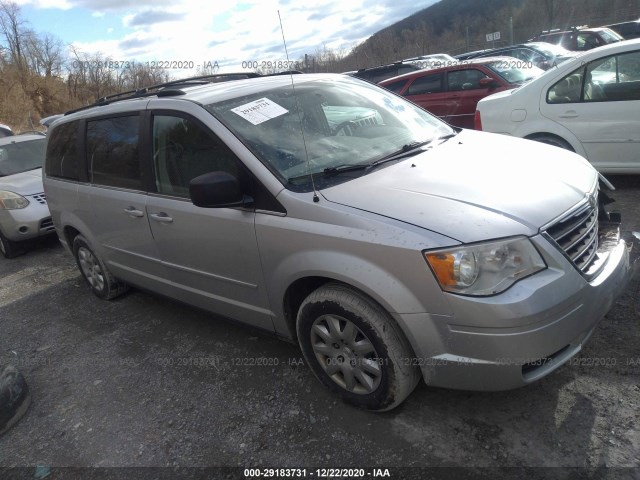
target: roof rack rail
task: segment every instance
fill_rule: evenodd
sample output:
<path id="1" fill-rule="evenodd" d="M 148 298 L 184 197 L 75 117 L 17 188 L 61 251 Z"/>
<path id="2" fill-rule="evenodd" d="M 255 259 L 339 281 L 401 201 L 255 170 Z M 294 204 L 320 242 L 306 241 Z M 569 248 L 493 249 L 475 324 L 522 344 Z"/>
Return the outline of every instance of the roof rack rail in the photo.
<path id="1" fill-rule="evenodd" d="M 297 74 L 302 74 L 302 71 L 290 70 L 292 71 L 281 72 L 264 75 L 254 72 L 224 73 L 196 76 L 162 83 L 138 89 L 118 93 L 102 97 L 98 99 L 92 104 L 84 106 L 65 112 L 66 115 L 98 106 L 103 106 L 120 101 L 157 95 L 158 96 L 173 96 L 186 94 L 179 88 L 229 81 L 270 76 Z"/>

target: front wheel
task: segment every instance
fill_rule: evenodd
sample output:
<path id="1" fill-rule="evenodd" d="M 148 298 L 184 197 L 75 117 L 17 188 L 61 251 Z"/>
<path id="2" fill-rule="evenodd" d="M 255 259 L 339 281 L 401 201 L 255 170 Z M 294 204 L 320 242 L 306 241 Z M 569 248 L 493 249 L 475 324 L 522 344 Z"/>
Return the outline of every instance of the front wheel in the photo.
<path id="1" fill-rule="evenodd" d="M 367 410 L 385 411 L 397 407 L 413 390 L 420 379 L 420 372 L 411 360 L 413 355 L 410 345 L 397 325 L 381 307 L 364 295 L 342 284 L 330 283 L 311 293 L 301 305 L 297 319 L 297 334 L 304 357 L 318 379 L 328 388 L 347 402 Z"/>
<path id="2" fill-rule="evenodd" d="M 73 253 L 79 268 L 83 276 L 91 288 L 94 294 L 100 298 L 107 300 L 112 299 L 126 292 L 129 288 L 127 285 L 121 282 L 114 277 L 94 252 L 87 241 L 82 235 L 77 235 L 73 242 Z"/>
<path id="3" fill-rule="evenodd" d="M 10 240 L 3 235 L 0 230 L 0 253 L 6 258 L 13 258 L 19 255 L 24 252 L 18 243 Z"/>

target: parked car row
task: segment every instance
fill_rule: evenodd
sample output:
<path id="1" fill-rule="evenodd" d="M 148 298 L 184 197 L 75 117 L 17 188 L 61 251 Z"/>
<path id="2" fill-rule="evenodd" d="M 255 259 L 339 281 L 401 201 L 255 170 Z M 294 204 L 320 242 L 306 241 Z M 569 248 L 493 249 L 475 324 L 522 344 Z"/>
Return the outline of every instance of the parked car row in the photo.
<path id="1" fill-rule="evenodd" d="M 477 107 L 476 124 L 477 129 L 536 140 L 555 145 L 578 153 L 587 159 L 603 173 L 640 173 L 640 39 L 612 44 L 588 51 L 580 56 L 557 67 L 517 89 L 492 95 L 480 100 Z"/>
<path id="2" fill-rule="evenodd" d="M 529 43 L 514 45 L 506 47 L 477 51 L 455 56 L 459 60 L 465 60 L 496 56 L 507 56 L 515 58 L 544 70 L 547 70 L 567 60 L 576 56 L 576 52 L 572 52 L 560 46 L 544 42 L 529 42 Z"/>
<path id="3" fill-rule="evenodd" d="M 543 32 L 529 40 L 531 42 L 546 42 L 562 46 L 568 50 L 575 51 L 583 51 L 624 40 L 624 38 L 615 31 L 609 28 L 603 27 L 593 28 L 579 27 L 563 31 L 559 29 Z"/>
<path id="4" fill-rule="evenodd" d="M 447 67 L 423 70 L 391 78 L 380 83 L 384 87 L 408 99 L 452 125 L 463 128 L 474 128 L 474 120 L 477 104 L 480 99 L 497 92 L 517 87 L 540 75 L 543 71 L 527 62 L 510 57 L 490 57 L 456 63 Z"/>

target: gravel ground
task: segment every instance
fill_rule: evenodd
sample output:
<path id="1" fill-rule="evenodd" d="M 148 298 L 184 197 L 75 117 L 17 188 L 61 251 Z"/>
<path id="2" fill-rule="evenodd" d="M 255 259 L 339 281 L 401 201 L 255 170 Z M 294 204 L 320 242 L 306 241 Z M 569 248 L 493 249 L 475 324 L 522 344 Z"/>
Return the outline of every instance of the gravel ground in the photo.
<path id="1" fill-rule="evenodd" d="M 206 467 L 210 466 L 333 467 L 579 467 L 586 478 L 640 478 L 640 316 L 638 305 L 640 282 L 633 282 L 601 323 L 580 355 L 545 379 L 527 387 L 508 392 L 482 393 L 437 389 L 421 384 L 403 405 L 389 413 L 375 414 L 357 410 L 337 401 L 313 378 L 296 346 L 162 298 L 136 290 L 113 302 L 99 301 L 83 283 L 73 261 L 55 240 L 41 242 L 20 258 L 0 261 L 0 361 L 14 363 L 24 374 L 32 390 L 33 404 L 24 419 L 0 439 L 0 467 L 29 467 L 24 470 L 0 470 L 0 477 L 21 471 L 28 478 L 42 478 L 52 467 Z M 624 229 L 640 230 L 640 176 L 611 177 L 618 187 L 616 207 L 623 213 Z M 237 365 L 247 358 L 264 358 L 264 366 Z M 550 469 L 544 473 L 562 478 L 570 472 Z M 408 478 L 408 470 L 391 472 L 393 478 Z M 454 470 L 437 470 L 448 478 Z M 60 478 L 54 468 L 48 478 Z M 533 469 L 529 478 L 544 472 Z"/>

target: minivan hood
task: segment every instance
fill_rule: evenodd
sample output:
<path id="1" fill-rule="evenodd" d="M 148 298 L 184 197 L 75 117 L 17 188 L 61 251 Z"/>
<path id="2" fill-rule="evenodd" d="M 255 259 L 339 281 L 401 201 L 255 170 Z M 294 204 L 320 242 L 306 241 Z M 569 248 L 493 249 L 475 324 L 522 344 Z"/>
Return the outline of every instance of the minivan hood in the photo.
<path id="1" fill-rule="evenodd" d="M 24 195 L 28 195 L 43 192 L 42 173 L 42 168 L 28 171 L 2 177 L 0 177 L 0 190 L 5 190 Z"/>
<path id="2" fill-rule="evenodd" d="M 482 132 L 464 130 L 455 137 L 422 153 L 353 180 L 322 190 L 322 194 L 327 200 L 415 225 L 450 237 L 464 243 L 517 235 L 534 235 L 545 225 L 581 201 L 594 187 L 597 181 L 597 173 L 589 163 L 577 154 L 537 142 Z"/>

